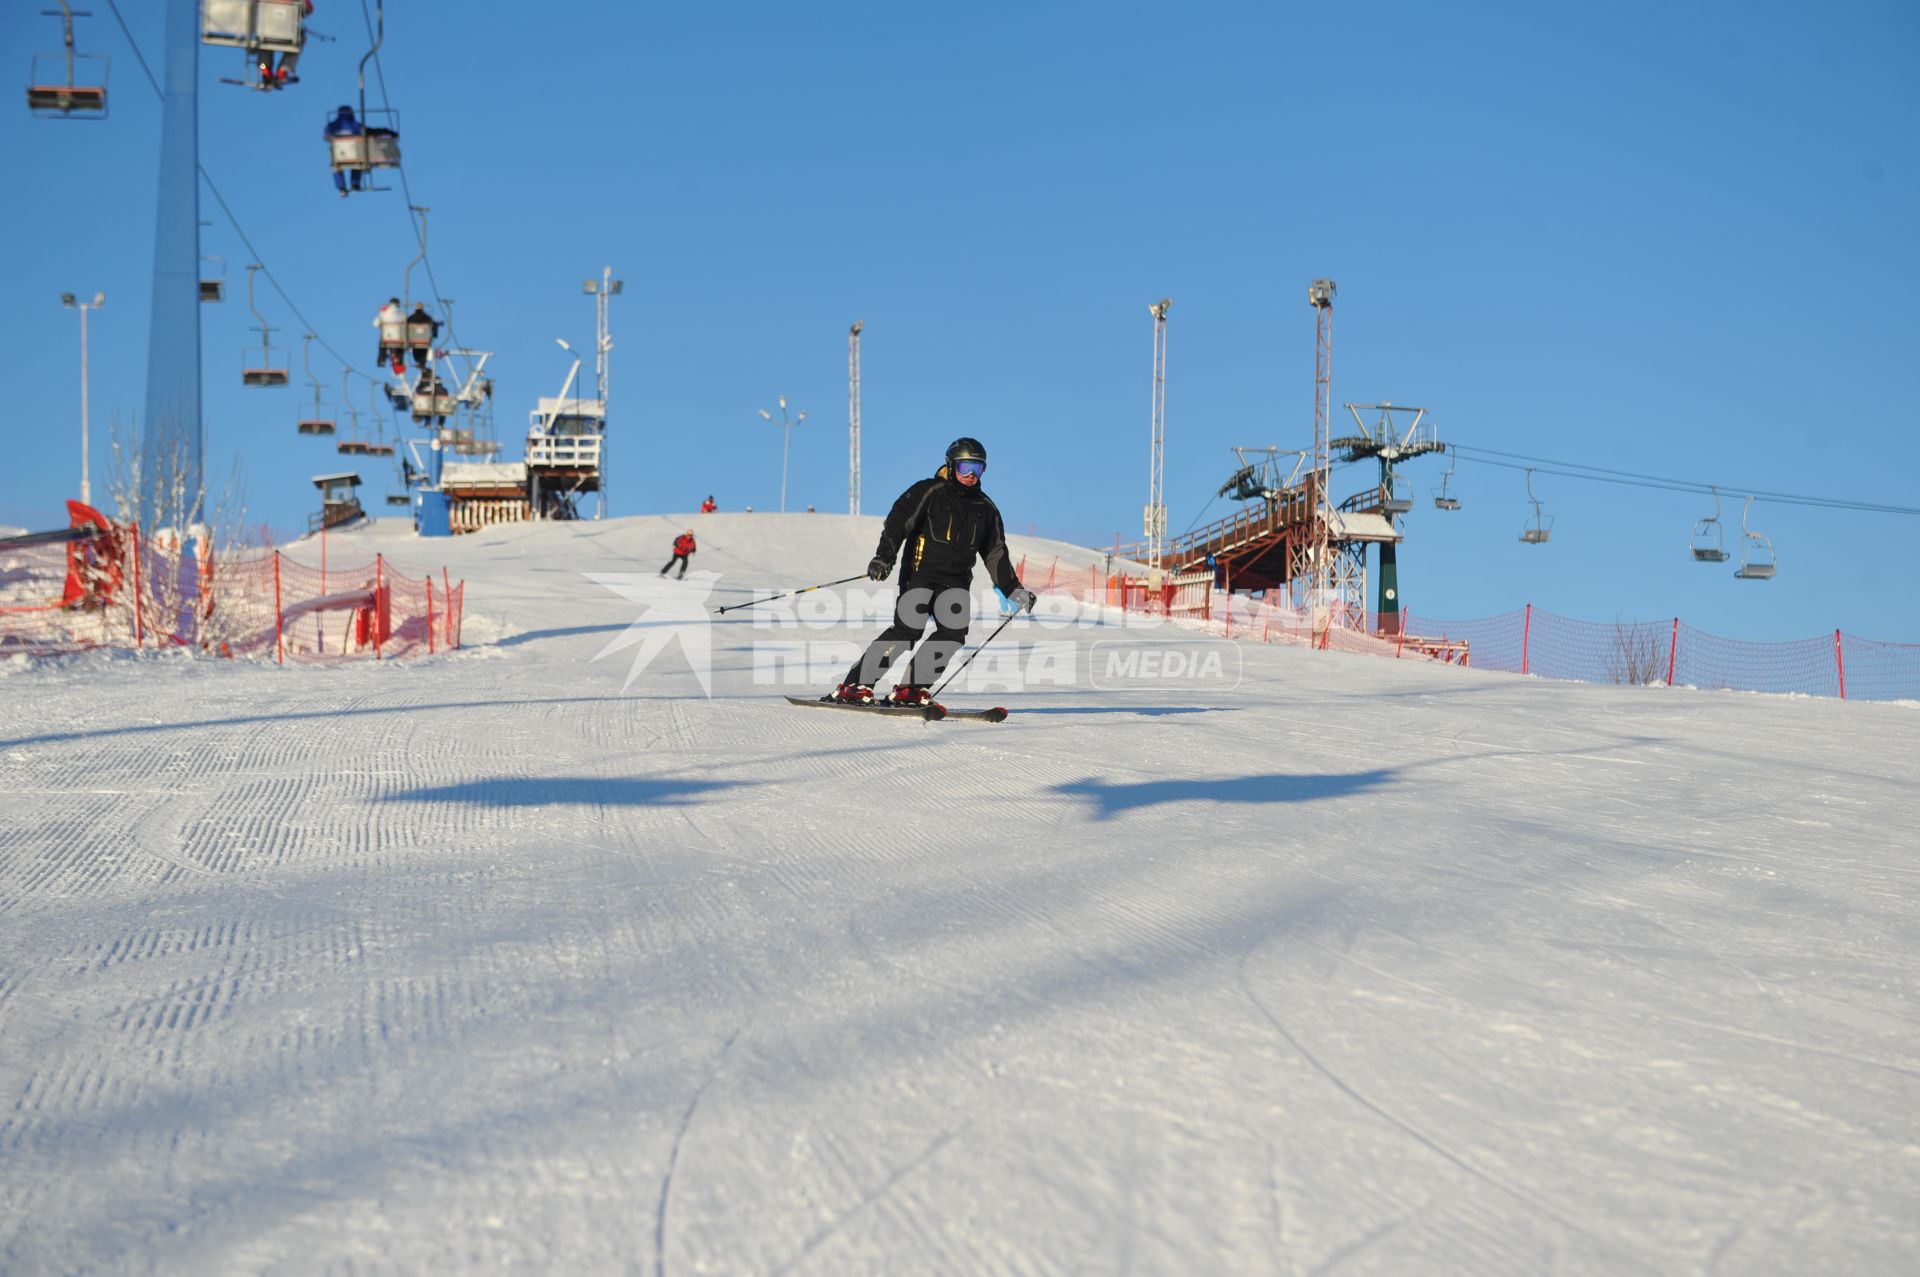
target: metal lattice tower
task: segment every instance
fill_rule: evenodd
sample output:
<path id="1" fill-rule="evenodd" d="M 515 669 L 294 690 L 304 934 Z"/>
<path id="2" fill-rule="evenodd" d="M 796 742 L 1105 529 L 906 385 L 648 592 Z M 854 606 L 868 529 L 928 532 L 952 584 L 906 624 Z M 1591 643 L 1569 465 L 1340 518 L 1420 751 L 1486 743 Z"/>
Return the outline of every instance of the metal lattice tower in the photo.
<path id="1" fill-rule="evenodd" d="M 1172 299 L 1164 299 L 1149 307 L 1154 319 L 1151 443 L 1149 498 L 1144 511 L 1144 535 L 1148 543 L 1148 567 L 1155 576 L 1161 571 L 1167 526 L 1164 484 L 1165 414 L 1165 384 L 1167 321 Z"/>
<path id="2" fill-rule="evenodd" d="M 1329 537 L 1331 506 L 1328 495 L 1330 475 L 1329 445 L 1332 306 L 1337 287 L 1331 279 L 1316 279 L 1309 286 L 1309 300 L 1316 312 L 1316 339 L 1313 474 L 1315 514 L 1309 535 L 1298 544 L 1295 563 L 1290 574 L 1302 610 L 1311 609 L 1316 632 L 1330 624 L 1339 584 Z"/>
<path id="3" fill-rule="evenodd" d="M 856 516 L 860 513 L 861 463 L 860 347 L 860 336 L 864 321 L 855 321 L 849 329 L 849 408 L 850 430 L 849 477 L 849 513 Z"/>

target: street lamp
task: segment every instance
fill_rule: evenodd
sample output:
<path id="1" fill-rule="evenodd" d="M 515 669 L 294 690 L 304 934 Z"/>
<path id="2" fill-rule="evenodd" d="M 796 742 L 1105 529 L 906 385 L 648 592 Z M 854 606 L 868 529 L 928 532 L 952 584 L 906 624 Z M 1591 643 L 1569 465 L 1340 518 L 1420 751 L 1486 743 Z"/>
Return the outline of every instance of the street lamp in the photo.
<path id="1" fill-rule="evenodd" d="M 777 398 L 781 416 L 778 423 L 783 431 L 783 458 L 781 500 L 780 512 L 785 513 L 787 486 L 788 460 L 790 452 L 791 429 L 805 420 L 807 414 L 801 410 L 795 418 L 790 420 L 788 416 L 788 402 L 783 394 Z M 758 414 L 764 419 L 771 423 L 775 420 L 771 413 L 763 409 Z"/>
<path id="2" fill-rule="evenodd" d="M 89 428 L 87 311 L 103 307 L 105 298 L 103 292 L 96 292 L 91 302 L 79 301 L 74 293 L 68 292 L 61 295 L 63 307 L 79 310 L 80 316 L 81 359 L 81 402 L 80 428 L 81 458 L 80 502 L 91 505 L 89 469 Z"/>

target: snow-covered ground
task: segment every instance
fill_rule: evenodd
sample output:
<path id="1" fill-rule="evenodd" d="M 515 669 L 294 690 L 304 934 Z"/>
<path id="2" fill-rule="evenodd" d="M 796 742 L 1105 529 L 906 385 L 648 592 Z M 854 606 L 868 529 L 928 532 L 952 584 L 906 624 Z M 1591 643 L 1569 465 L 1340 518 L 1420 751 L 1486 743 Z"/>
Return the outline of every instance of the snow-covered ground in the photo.
<path id="1" fill-rule="evenodd" d="M 447 565 L 467 582 L 466 651 L 418 661 L 309 669 L 114 653 L 0 668 L 0 1272 L 227 1273 L 1911 1273 L 1920 1250 L 1920 710 L 1913 706 L 1573 684 L 1257 644 L 1235 648 L 1243 678 L 1093 680 L 1106 644 L 1181 643 L 1179 635 L 1020 619 L 1001 638 L 1030 685 L 948 698 L 1013 707 L 1007 724 L 932 724 L 786 707 L 768 678 L 802 651 L 822 665 L 878 627 L 797 608 L 771 626 L 742 611 L 675 632 L 653 576 L 679 527 L 695 525 L 714 584 L 674 585 L 697 607 L 861 570 L 877 521 L 824 515 L 716 515 L 506 529 L 423 543 L 388 525 L 332 539 L 336 563 L 385 549 L 410 570 Z M 705 636 L 712 696 L 689 664 Z"/>

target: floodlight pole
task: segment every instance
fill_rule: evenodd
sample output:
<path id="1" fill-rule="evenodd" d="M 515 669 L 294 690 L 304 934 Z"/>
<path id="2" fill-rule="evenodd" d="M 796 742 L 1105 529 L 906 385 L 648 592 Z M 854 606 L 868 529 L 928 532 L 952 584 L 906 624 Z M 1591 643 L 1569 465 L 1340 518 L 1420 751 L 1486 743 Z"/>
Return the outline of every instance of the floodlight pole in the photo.
<path id="1" fill-rule="evenodd" d="M 81 382 L 80 389 L 80 453 L 81 457 L 80 502 L 91 505 L 89 449 L 90 430 L 89 421 L 89 366 L 87 312 L 104 305 L 104 293 L 96 293 L 91 302 L 79 301 L 73 293 L 62 294 L 63 306 L 78 310 L 80 317 Z"/>
<path id="2" fill-rule="evenodd" d="M 605 517 L 607 509 L 607 451 L 606 432 L 610 369 L 610 352 L 614 344 L 610 337 L 609 312 L 611 298 L 623 292 L 623 281 L 612 278 L 611 267 L 606 266 L 599 280 L 587 279 L 583 284 L 583 292 L 596 297 L 596 361 L 595 365 L 596 397 L 601 413 L 601 448 L 600 469 L 596 494 L 596 519 Z"/>
<path id="3" fill-rule="evenodd" d="M 783 433 L 783 461 L 780 511 L 785 514 L 786 508 L 788 465 L 790 450 L 791 429 L 806 420 L 806 413 L 802 410 L 795 418 L 789 419 L 788 404 L 786 397 L 782 395 L 777 398 L 781 415 L 779 423 Z M 758 414 L 770 423 L 774 421 L 772 414 L 763 408 Z"/>
<path id="4" fill-rule="evenodd" d="M 1149 499 L 1145 508 L 1144 531 L 1147 541 L 1150 576 L 1157 579 L 1162 570 L 1166 531 L 1166 507 L 1164 497 L 1165 385 L 1167 318 L 1171 303 L 1169 298 L 1149 307 L 1154 319 L 1154 329 Z"/>
<path id="5" fill-rule="evenodd" d="M 849 398 L 850 422 L 849 513 L 856 516 L 860 513 L 861 460 L 860 369 L 860 337 L 864 321 L 855 321 L 849 329 Z"/>

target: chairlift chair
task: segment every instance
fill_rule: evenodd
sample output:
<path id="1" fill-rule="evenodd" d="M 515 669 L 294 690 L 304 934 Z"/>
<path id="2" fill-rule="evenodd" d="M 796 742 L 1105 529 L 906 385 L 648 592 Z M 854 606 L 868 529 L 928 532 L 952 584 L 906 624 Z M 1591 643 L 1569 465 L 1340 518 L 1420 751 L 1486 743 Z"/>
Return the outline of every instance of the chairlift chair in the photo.
<path id="1" fill-rule="evenodd" d="M 202 256 L 202 262 L 217 264 L 217 270 L 209 277 L 203 277 L 199 282 L 199 300 L 203 303 L 219 303 L 224 301 L 224 288 L 226 277 L 225 259 L 214 255 Z"/>
<path id="2" fill-rule="evenodd" d="M 74 13 L 67 0 L 60 0 L 64 48 L 61 52 L 36 54 L 33 58 L 27 90 L 27 103 L 35 118 L 102 119 L 107 116 L 107 82 L 108 60 L 105 56 L 76 53 L 73 29 Z"/>
<path id="3" fill-rule="evenodd" d="M 363 132 L 344 135 L 326 134 L 325 139 L 329 145 L 331 170 L 335 173 L 354 173 L 366 175 L 364 183 L 349 186 L 353 192 L 390 190 L 373 185 L 372 178 L 377 169 L 397 169 L 401 162 L 397 113 L 390 109 L 368 109 L 363 106 L 359 117 Z M 375 124 L 370 119 L 379 116 L 384 123 Z"/>
<path id="4" fill-rule="evenodd" d="M 250 349 L 243 352 L 243 385 L 251 387 L 280 387 L 290 384 L 284 351 L 279 352 L 281 357 L 276 365 L 275 352 L 270 346 L 270 333 L 276 330 L 267 325 L 263 316 L 254 303 L 254 274 L 263 267 L 256 263 L 248 265 L 248 306 L 259 323 L 255 330 L 261 333 L 260 355 L 258 364 L 249 362 L 252 357 Z"/>
<path id="5" fill-rule="evenodd" d="M 342 402 L 348 414 L 350 422 L 350 438 L 336 443 L 336 452 L 345 455 L 365 455 L 366 444 L 360 440 L 358 432 L 359 420 L 359 411 L 350 394 L 350 370 L 343 368 L 341 375 L 342 387 Z"/>
<path id="6" fill-rule="evenodd" d="M 375 58 L 384 39 L 384 6 L 376 4 L 375 11 L 377 24 L 372 45 L 359 62 L 358 75 L 360 132 L 340 135 L 327 132 L 331 168 L 343 192 L 388 190 L 373 185 L 372 179 L 376 169 L 400 167 L 400 129 L 398 113 L 390 108 L 370 110 L 366 107 L 365 74 L 367 61 Z M 354 174 L 352 183 L 342 182 L 338 175 L 345 173 Z M 380 124 L 373 121 L 374 116 L 380 117 Z"/>
<path id="7" fill-rule="evenodd" d="M 421 376 L 411 396 L 411 415 L 416 422 L 438 424 L 455 415 L 458 406 L 456 397 L 429 368 Z"/>
<path id="8" fill-rule="evenodd" d="M 1444 511 L 1458 511 L 1461 507 L 1461 501 L 1450 492 L 1450 481 L 1454 472 L 1454 453 L 1449 449 L 1450 464 L 1444 475 L 1441 487 L 1433 493 L 1435 507 Z"/>
<path id="9" fill-rule="evenodd" d="M 263 336 L 261 351 L 261 364 L 256 366 L 248 362 L 252 357 L 251 347 L 243 352 L 243 366 L 242 373 L 244 386 L 264 388 L 283 387 L 289 385 L 289 374 L 287 368 L 271 366 L 275 352 L 267 346 Z"/>
<path id="10" fill-rule="evenodd" d="M 263 73 L 276 54 L 297 62 L 305 41 L 304 19 L 306 6 L 304 0 L 201 0 L 201 41 L 208 45 L 243 49 L 246 71 L 245 79 L 222 78 L 222 82 L 265 91 L 280 87 L 279 81 Z"/>
<path id="11" fill-rule="evenodd" d="M 425 322 L 409 320 L 406 325 L 406 347 L 411 352 L 431 352 L 434 338 L 433 324 L 430 320 Z"/>
<path id="12" fill-rule="evenodd" d="M 410 494 L 402 492 L 388 492 L 385 499 L 388 505 L 394 507 L 403 507 L 410 506 L 413 500 Z"/>
<path id="13" fill-rule="evenodd" d="M 1750 495 L 1743 510 L 1741 566 L 1733 573 L 1737 579 L 1752 580 L 1770 580 L 1775 576 L 1776 558 L 1769 538 L 1748 528 L 1747 517 L 1753 499 Z"/>
<path id="14" fill-rule="evenodd" d="M 1410 511 L 1414 504 L 1411 484 L 1405 476 L 1389 472 L 1385 477 L 1382 484 L 1382 510 L 1391 515 L 1404 514 Z"/>
<path id="15" fill-rule="evenodd" d="M 1723 562 L 1729 559 L 1729 553 L 1724 547 L 1722 527 L 1719 521 L 1721 513 L 1717 490 L 1710 488 L 1715 502 L 1715 514 L 1695 523 L 1690 540 L 1690 551 L 1693 561 L 1711 563 Z"/>
<path id="16" fill-rule="evenodd" d="M 1549 541 L 1554 519 L 1552 515 L 1543 515 L 1541 504 L 1533 493 L 1531 485 L 1533 469 L 1528 467 L 1526 474 L 1528 496 L 1534 507 L 1533 524 L 1523 529 L 1520 539 L 1524 544 L 1544 544 Z"/>
<path id="17" fill-rule="evenodd" d="M 303 365 L 313 388 L 313 407 L 311 415 L 298 421 L 298 432 L 303 435 L 328 436 L 335 434 L 335 423 L 323 411 L 321 387 L 311 370 L 310 349 L 316 334 L 306 333 L 303 340 Z"/>

